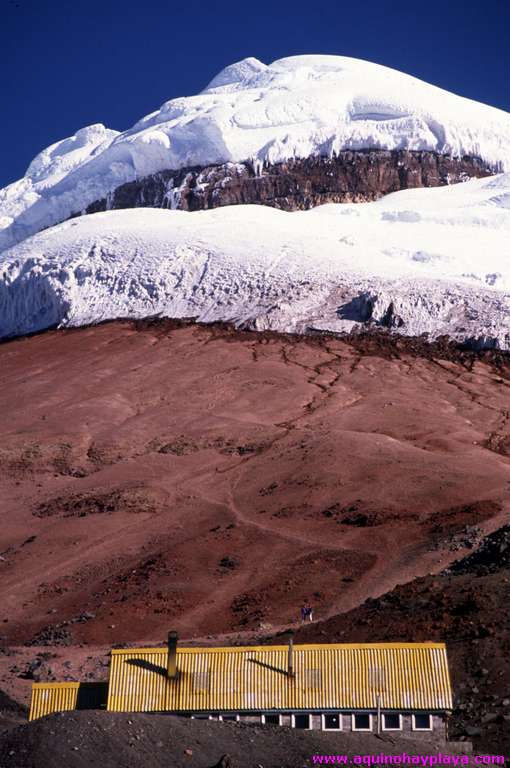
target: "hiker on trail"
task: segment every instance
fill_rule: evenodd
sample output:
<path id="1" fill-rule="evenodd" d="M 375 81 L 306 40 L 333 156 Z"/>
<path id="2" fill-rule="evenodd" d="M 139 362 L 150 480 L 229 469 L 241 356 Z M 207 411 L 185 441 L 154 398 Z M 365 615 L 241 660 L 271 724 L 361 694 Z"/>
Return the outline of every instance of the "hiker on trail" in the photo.
<path id="1" fill-rule="evenodd" d="M 301 608 L 301 618 L 303 624 L 307 618 L 311 621 L 313 621 L 313 610 L 309 604 L 305 605 Z"/>
<path id="2" fill-rule="evenodd" d="M 301 620 L 303 624 L 306 619 L 307 615 L 307 608 L 304 604 L 301 608 Z"/>

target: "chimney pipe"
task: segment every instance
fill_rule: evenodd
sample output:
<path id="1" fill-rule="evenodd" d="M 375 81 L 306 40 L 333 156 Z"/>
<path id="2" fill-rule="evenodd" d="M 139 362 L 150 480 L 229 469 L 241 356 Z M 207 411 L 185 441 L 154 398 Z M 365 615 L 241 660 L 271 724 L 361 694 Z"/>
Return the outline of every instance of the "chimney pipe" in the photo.
<path id="1" fill-rule="evenodd" d="M 174 631 L 170 631 L 168 634 L 168 650 L 167 669 L 168 679 L 175 679 L 177 675 L 177 650 L 178 634 Z"/>
<path id="2" fill-rule="evenodd" d="M 288 677 L 293 678 L 295 674 L 294 671 L 293 647 L 293 635 L 292 632 L 289 636 L 288 649 Z"/>

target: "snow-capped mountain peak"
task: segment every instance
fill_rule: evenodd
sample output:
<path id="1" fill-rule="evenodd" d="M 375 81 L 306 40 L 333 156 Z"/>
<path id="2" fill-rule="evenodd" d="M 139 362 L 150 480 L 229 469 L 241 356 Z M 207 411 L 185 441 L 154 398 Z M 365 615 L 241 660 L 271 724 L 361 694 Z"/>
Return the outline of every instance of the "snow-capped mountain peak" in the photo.
<path id="1" fill-rule="evenodd" d="M 25 178 L 0 191 L 0 251 L 34 233 L 79 213 L 125 183 L 164 170 L 249 161 L 255 166 L 317 155 L 330 156 L 343 150 L 368 149 L 426 151 L 456 156 L 473 155 L 500 169 L 510 169 L 510 114 L 447 92 L 415 78 L 377 64 L 341 56 L 308 56 L 285 57 L 267 66 L 251 57 L 223 69 L 199 95 L 173 99 L 137 122 L 132 128 L 120 134 L 94 125 L 44 150 L 33 160 Z"/>
<path id="2" fill-rule="evenodd" d="M 101 151 L 120 133 L 107 128 L 101 123 L 84 127 L 76 132 L 73 136 L 57 142 L 42 151 L 31 161 L 24 178 L 29 178 L 34 182 L 38 182 L 58 174 L 64 175 L 70 172 L 87 160 L 96 152 Z"/>
<path id="3" fill-rule="evenodd" d="M 226 67 L 217 74 L 209 83 L 202 93 L 206 93 L 218 88 L 222 88 L 226 86 L 239 86 L 248 81 L 254 76 L 267 69 L 267 66 L 254 57 L 248 57 L 240 61 Z"/>

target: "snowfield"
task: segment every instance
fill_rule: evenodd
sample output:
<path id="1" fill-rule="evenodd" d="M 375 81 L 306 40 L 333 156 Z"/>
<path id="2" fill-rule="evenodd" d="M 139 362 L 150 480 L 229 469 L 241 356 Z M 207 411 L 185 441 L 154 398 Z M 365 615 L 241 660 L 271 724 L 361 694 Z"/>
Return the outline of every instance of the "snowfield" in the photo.
<path id="1" fill-rule="evenodd" d="M 296 157 L 303 158 L 313 155 L 331 156 L 342 149 L 387 149 L 429 150 L 441 153 L 478 156 L 501 170 L 510 171 L 510 114 L 461 97 L 384 66 L 346 57 L 309 55 L 281 59 L 268 66 L 251 57 L 225 68 L 200 95 L 170 100 L 122 134 L 100 125 L 93 125 L 43 151 L 31 163 L 24 178 L 0 191 L 0 251 L 47 227 L 63 221 L 126 182 L 163 170 L 250 160 L 257 171 L 266 162 L 273 163 Z"/>
<path id="2" fill-rule="evenodd" d="M 433 338 L 443 334 L 483 346 L 510 347 L 510 173 L 447 187 L 398 192 L 374 203 L 322 206 L 306 212 L 285 212 L 262 206 L 235 206 L 191 213 L 157 209 L 137 209 L 106 212 L 72 219 L 32 237 L 0 254 L 0 336 L 8 337 L 56 326 L 78 326 L 115 318 L 140 318 L 154 315 L 210 321 L 229 321 L 244 327 L 302 332 L 311 328 L 347 331 L 367 324 L 389 328 L 408 335 L 427 333 Z"/>

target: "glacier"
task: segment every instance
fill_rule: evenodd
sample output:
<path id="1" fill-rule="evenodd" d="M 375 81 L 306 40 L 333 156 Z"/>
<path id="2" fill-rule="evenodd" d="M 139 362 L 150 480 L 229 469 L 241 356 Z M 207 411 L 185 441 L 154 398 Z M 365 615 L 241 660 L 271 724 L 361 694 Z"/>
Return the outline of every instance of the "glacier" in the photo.
<path id="1" fill-rule="evenodd" d="M 53 327 L 74 327 L 112 319 L 154 317 L 193 318 L 201 322 L 226 321 L 242 328 L 267 329 L 289 332 L 328 331 L 343 332 L 374 326 L 409 335 L 427 334 L 432 339 L 444 334 L 479 347 L 510 348 L 510 172 L 441 188 L 405 190 L 370 203 L 324 205 L 308 211 L 286 212 L 263 206 L 234 206 L 195 212 L 144 208 L 103 212 L 71 219 L 28 238 L 0 254 L 0 336 L 5 338 Z"/>
<path id="2" fill-rule="evenodd" d="M 305 55 L 280 59 L 267 66 L 253 57 L 224 68 L 198 95 L 172 99 L 122 133 L 97 125 L 87 127 L 41 152 L 31 163 L 24 177 L 0 191 L 0 252 L 46 228 L 84 211 L 89 204 L 106 197 L 121 184 L 164 170 L 249 161 L 257 172 L 266 164 L 316 155 L 329 156 L 348 149 L 425 150 L 457 156 L 477 156 L 499 171 L 510 171 L 510 114 L 454 94 L 379 64 L 341 56 Z"/>

